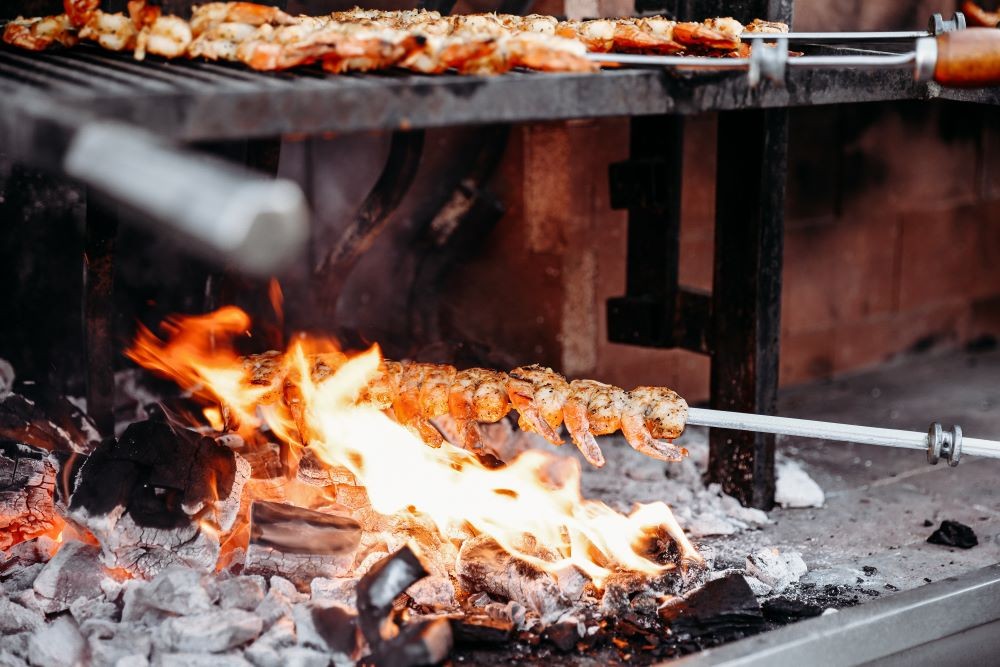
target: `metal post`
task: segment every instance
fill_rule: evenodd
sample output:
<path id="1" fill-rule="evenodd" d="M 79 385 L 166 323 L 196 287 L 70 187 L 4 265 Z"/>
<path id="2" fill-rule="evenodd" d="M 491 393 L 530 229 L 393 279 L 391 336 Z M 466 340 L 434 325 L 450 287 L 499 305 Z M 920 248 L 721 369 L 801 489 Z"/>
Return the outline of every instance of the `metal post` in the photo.
<path id="1" fill-rule="evenodd" d="M 84 336 L 86 367 L 86 387 L 87 411 L 103 437 L 114 435 L 114 369 L 116 360 L 113 335 L 114 293 L 114 257 L 117 232 L 117 211 L 93 193 L 88 192 L 86 211 L 86 229 L 84 259 L 84 292 L 83 296 Z"/>
<path id="2" fill-rule="evenodd" d="M 711 405 L 713 409 L 768 414 L 775 414 L 778 382 L 783 215 L 787 161 L 787 112 L 783 110 L 759 110 L 722 113 L 719 119 L 716 211 L 715 264 L 713 295 L 713 345 L 711 375 Z M 775 486 L 774 435 L 715 430 L 711 430 L 708 478 L 746 505 L 766 509 L 773 507 Z"/>

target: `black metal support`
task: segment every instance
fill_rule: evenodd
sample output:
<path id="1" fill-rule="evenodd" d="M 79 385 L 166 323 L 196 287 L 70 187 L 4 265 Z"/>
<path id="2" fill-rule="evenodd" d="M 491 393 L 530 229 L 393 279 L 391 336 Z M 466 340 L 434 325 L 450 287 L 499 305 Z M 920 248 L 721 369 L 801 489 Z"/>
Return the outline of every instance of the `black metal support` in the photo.
<path id="1" fill-rule="evenodd" d="M 86 229 L 84 259 L 84 335 L 86 366 L 86 393 L 88 413 L 103 436 L 113 435 L 114 430 L 114 382 L 115 353 L 113 334 L 114 253 L 118 222 L 116 209 L 96 196 L 88 192 L 86 215 Z"/>
<path id="2" fill-rule="evenodd" d="M 325 312 L 333 312 L 350 271 L 384 228 L 391 214 L 398 206 L 409 189 L 415 177 L 423 151 L 424 131 L 402 132 L 393 132 L 389 153 L 384 170 L 361 206 L 355 218 L 322 259 L 315 271 L 314 280 L 318 290 L 317 300 Z"/>
<path id="3" fill-rule="evenodd" d="M 778 380 L 783 220 L 787 163 L 787 111 L 754 111 L 724 113 L 719 118 L 716 211 L 715 264 L 713 292 L 713 346 L 711 377 L 711 406 L 716 409 L 775 414 Z M 773 507 L 775 484 L 773 435 L 713 430 L 710 437 L 708 480 L 720 483 L 724 491 L 738 498 L 743 504 L 764 509 Z"/>
<path id="4" fill-rule="evenodd" d="M 626 295 L 608 301 L 608 337 L 612 342 L 653 347 L 681 347 L 704 353 L 708 353 L 708 335 L 709 299 L 707 295 L 678 285 L 678 275 L 683 149 L 683 119 L 678 116 L 634 117 L 631 122 L 630 159 L 610 166 L 611 208 L 628 210 L 627 263 Z"/>

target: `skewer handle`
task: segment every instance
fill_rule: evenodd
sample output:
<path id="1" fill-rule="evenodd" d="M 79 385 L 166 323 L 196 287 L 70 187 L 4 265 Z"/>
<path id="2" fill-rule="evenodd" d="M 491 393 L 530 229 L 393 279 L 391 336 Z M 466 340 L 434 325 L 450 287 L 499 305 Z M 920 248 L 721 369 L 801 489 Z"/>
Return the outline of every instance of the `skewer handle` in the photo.
<path id="1" fill-rule="evenodd" d="M 951 87 L 980 87 L 1000 85 L 1000 30 L 989 28 L 971 28 L 967 30 L 943 33 L 934 38 L 937 52 L 933 73 L 934 80 L 941 85 Z"/>

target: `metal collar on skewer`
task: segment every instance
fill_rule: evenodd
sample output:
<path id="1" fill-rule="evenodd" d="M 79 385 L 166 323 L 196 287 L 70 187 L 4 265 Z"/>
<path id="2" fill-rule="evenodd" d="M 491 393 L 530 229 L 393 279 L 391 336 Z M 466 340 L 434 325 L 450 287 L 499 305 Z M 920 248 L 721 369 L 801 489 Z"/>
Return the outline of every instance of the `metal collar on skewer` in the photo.
<path id="1" fill-rule="evenodd" d="M 788 39 L 779 36 L 772 44 L 764 45 L 751 49 L 748 67 L 748 81 L 751 88 L 756 87 L 763 78 L 778 83 L 784 83 L 788 60 Z"/>
<path id="2" fill-rule="evenodd" d="M 947 459 L 949 466 L 954 467 L 960 463 L 962 448 L 962 429 L 958 426 L 954 426 L 949 430 L 945 430 L 938 421 L 929 426 L 928 435 L 927 459 L 929 464 L 936 465 L 942 457 Z"/>

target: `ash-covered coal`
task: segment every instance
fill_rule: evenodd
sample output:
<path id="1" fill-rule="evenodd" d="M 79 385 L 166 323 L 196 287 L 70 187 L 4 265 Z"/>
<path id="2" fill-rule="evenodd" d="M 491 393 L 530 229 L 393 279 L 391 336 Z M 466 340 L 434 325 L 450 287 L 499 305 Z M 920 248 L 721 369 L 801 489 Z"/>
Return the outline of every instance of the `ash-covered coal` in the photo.
<path id="1" fill-rule="evenodd" d="M 55 508 L 58 462 L 49 452 L 21 443 L 0 441 L 0 550 L 6 550 L 18 543 L 44 535 L 56 535 L 64 524 Z"/>
<path id="2" fill-rule="evenodd" d="M 944 520 L 938 528 L 927 539 L 928 543 L 965 549 L 969 549 L 979 544 L 978 538 L 972 528 L 959 522 L 950 520 Z"/>
<path id="3" fill-rule="evenodd" d="M 81 467 L 69 506 L 69 516 L 92 532 L 102 546 L 104 559 L 109 566 L 121 568 L 134 575 L 148 577 L 171 565 L 187 565 L 208 571 L 215 567 L 220 551 L 219 534 L 231 529 L 237 517 L 243 487 L 250 474 L 249 466 L 241 457 L 207 437 L 157 420 L 132 424 L 117 441 L 110 439 L 102 443 Z"/>

